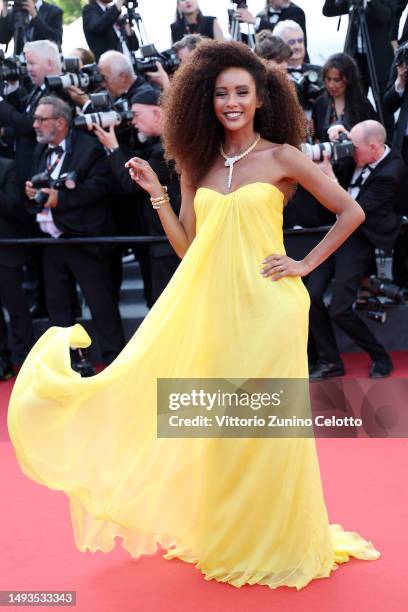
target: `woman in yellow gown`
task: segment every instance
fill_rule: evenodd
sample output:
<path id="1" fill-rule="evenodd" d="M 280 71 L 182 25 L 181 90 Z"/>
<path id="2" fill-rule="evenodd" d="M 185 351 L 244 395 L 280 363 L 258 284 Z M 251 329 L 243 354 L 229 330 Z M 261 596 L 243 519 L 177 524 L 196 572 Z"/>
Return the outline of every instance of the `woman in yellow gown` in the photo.
<path id="1" fill-rule="evenodd" d="M 308 295 L 301 278 L 330 255 L 365 218 L 361 208 L 298 150 L 303 128 L 302 113 L 286 78 L 269 69 L 243 44 L 203 42 L 176 75 L 165 103 L 164 139 L 167 152 L 182 171 L 182 206 L 179 220 L 173 212 L 155 174 L 145 161 L 135 158 L 127 163 L 133 179 L 150 193 L 165 230 L 182 262 L 163 294 L 116 361 L 95 377 L 83 379 L 70 368 L 69 346 L 82 347 L 91 342 L 81 326 L 49 329 L 36 344 L 19 373 L 10 402 L 9 431 L 21 467 L 26 475 L 49 488 L 64 491 L 69 497 L 76 546 L 82 551 L 111 551 L 117 535 L 133 557 L 155 552 L 161 544 L 168 559 L 176 557 L 195 564 L 206 577 L 238 586 L 248 583 L 302 588 L 315 578 L 328 577 L 333 569 L 353 556 L 372 560 L 380 557 L 371 542 L 328 521 L 314 438 L 157 438 L 156 379 L 213 378 L 307 378 Z M 299 182 L 339 217 L 334 227 L 303 261 L 296 262 L 285 255 L 282 234 L 282 208 L 294 182 Z"/>

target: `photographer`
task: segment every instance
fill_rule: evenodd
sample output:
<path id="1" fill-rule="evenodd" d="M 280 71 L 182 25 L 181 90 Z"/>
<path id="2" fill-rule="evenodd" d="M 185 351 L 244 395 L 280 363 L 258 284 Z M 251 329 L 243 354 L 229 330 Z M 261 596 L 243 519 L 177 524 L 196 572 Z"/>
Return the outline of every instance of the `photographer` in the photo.
<path id="1" fill-rule="evenodd" d="M 32 176 L 47 172 L 49 187 L 36 187 L 32 180 L 26 182 L 27 207 L 30 211 L 38 211 L 35 216 L 39 230 L 44 236 L 55 238 L 102 236 L 112 233 L 111 213 L 108 198 L 110 183 L 110 174 L 103 149 L 96 139 L 87 134 L 71 129 L 71 109 L 65 102 L 54 96 L 48 96 L 42 99 L 35 112 L 33 123 L 38 143 L 35 153 L 32 171 Z M 72 300 L 72 275 L 79 284 L 91 312 L 104 363 L 110 364 L 123 348 L 124 342 L 119 310 L 112 283 L 112 273 L 110 259 L 105 245 L 44 245 L 43 250 L 43 269 L 47 307 L 52 324 L 65 327 L 75 324 L 75 312 Z M 74 186 L 57 189 L 53 187 L 53 182 L 64 173 L 75 173 Z M 81 371 L 80 355 L 75 352 L 73 367 Z M 34 197 L 38 199 L 39 191 L 44 202 L 42 209 L 40 204 L 35 205 Z M 93 373 L 87 368 L 85 374 Z"/>
<path id="2" fill-rule="evenodd" d="M 199 34 L 205 37 L 217 40 L 224 40 L 223 32 L 216 18 L 211 16 L 204 16 L 199 8 L 197 0 L 177 0 L 176 17 L 175 22 L 171 24 L 171 30 L 172 44 L 178 41 L 188 34 Z"/>
<path id="3" fill-rule="evenodd" d="M 28 96 L 21 96 L 20 89 L 9 98 L 12 104 L 0 97 L 0 125 L 13 128 L 15 135 L 15 154 L 18 176 L 22 186 L 30 174 L 33 153 L 36 143 L 35 133 L 33 127 L 33 116 L 35 109 L 41 98 L 47 94 L 47 90 L 44 80 L 47 75 L 61 74 L 62 69 L 59 51 L 55 43 L 46 40 L 26 43 L 24 50 L 27 66 L 27 72 L 34 87 Z"/>
<path id="4" fill-rule="evenodd" d="M 321 142 L 327 141 L 330 137 L 328 132 L 331 125 L 341 124 L 349 131 L 355 124 L 368 119 L 378 119 L 377 114 L 368 99 L 364 94 L 357 65 L 351 57 L 343 53 L 337 53 L 328 58 L 322 69 L 322 76 L 326 91 L 321 96 L 317 98 L 313 107 L 312 116 L 316 139 Z"/>
<path id="5" fill-rule="evenodd" d="M 306 54 L 303 30 L 296 22 L 289 20 L 278 22 L 274 30 L 274 35 L 283 40 L 290 48 L 292 53 L 287 62 L 288 66 L 287 71 L 290 79 L 295 83 L 298 97 L 305 114 L 307 125 L 307 137 L 309 141 L 313 138 L 312 119 L 312 110 L 315 100 L 322 92 L 323 86 L 321 79 L 321 66 L 310 64 L 306 62 Z"/>
<path id="6" fill-rule="evenodd" d="M 299 24 L 302 29 L 304 36 L 304 41 L 306 52 L 306 59 L 309 61 L 307 50 L 306 19 L 304 11 L 293 2 L 285 0 L 267 0 L 266 5 L 264 10 L 258 13 L 256 17 L 246 8 L 238 8 L 237 13 L 240 21 L 254 25 L 256 32 L 267 30 L 273 32 L 277 24 L 282 21 L 291 20 Z"/>
<path id="7" fill-rule="evenodd" d="M 22 267 L 25 262 L 25 251 L 21 246 L 15 245 L 0 246 L 0 381 L 12 378 L 13 372 L 11 353 L 8 342 L 8 330 L 4 319 L 3 308 L 8 311 L 10 322 L 10 329 L 13 341 L 15 356 L 18 363 L 23 362 L 32 346 L 33 338 L 32 322 L 25 294 L 22 287 Z M 0 238 L 22 238 L 27 236 L 27 215 L 22 205 L 22 199 L 18 197 L 17 177 L 14 162 L 8 160 L 0 159 Z"/>
<path id="8" fill-rule="evenodd" d="M 393 10 L 388 0 L 325 0 L 323 8 L 323 15 L 327 17 L 340 16 L 346 14 L 350 14 L 349 36 L 344 51 L 355 59 L 359 67 L 365 92 L 366 94 L 370 86 L 370 75 L 367 58 L 367 50 L 358 23 L 355 12 L 360 6 L 364 7 L 364 14 L 366 19 L 368 32 L 379 87 L 380 105 L 386 89 L 390 70 L 393 59 L 393 49 L 391 43 L 391 31 Z M 393 117 L 382 104 L 385 124 L 389 137 L 392 137 L 393 125 Z"/>
<path id="9" fill-rule="evenodd" d="M 132 64 L 125 56 L 116 51 L 108 51 L 101 56 L 98 65 L 103 78 L 103 84 L 114 101 L 124 100 L 130 105 L 133 97 L 141 87 L 146 85 L 146 81 L 140 76 L 135 74 Z M 124 193 L 120 185 L 115 180 L 114 191 L 115 200 L 119 203 L 112 209 L 119 235 L 144 235 L 146 231 L 144 219 L 136 213 L 133 199 L 128 194 Z M 144 286 L 144 295 L 148 308 L 152 303 L 150 281 L 151 276 L 149 258 L 143 245 L 132 245 L 132 249 L 140 265 Z M 116 132 L 120 146 L 125 145 L 134 150 L 148 148 L 138 137 L 138 133 L 127 123 L 120 125 Z M 119 293 L 122 280 L 122 266 L 121 253 L 118 249 L 116 256 L 116 262 L 114 267 L 115 287 Z M 85 111 L 87 115 L 95 111 L 92 104 L 88 104 Z"/>
<path id="10" fill-rule="evenodd" d="M 389 112 L 394 113 L 400 110 L 394 133 L 393 146 L 393 150 L 400 152 L 407 166 L 408 166 L 408 98 L 407 87 L 408 55 L 408 46 L 406 42 L 397 51 L 394 63 L 391 70 L 389 83 L 384 98 L 384 102 Z M 392 270 L 394 282 L 401 286 L 408 287 L 408 242 L 406 232 L 401 232 L 395 245 Z M 399 212 L 404 215 L 408 215 L 408 176 L 405 175 L 402 187 L 397 202 Z"/>
<path id="11" fill-rule="evenodd" d="M 129 101 L 136 92 L 139 87 L 143 85 L 145 81 L 140 75 L 136 75 L 131 62 L 122 54 L 116 51 L 108 51 L 100 57 L 98 64 L 99 70 L 103 77 L 103 85 L 114 100 L 120 97 L 124 98 Z"/>
<path id="12" fill-rule="evenodd" d="M 357 345 L 371 356 L 372 362 L 369 374 L 371 378 L 387 377 L 393 369 L 392 362 L 384 347 L 380 344 L 364 322 L 353 310 L 353 305 L 357 298 L 358 291 L 375 247 L 390 251 L 399 230 L 400 220 L 393 209 L 406 168 L 400 156 L 391 152 L 389 147 L 385 144 L 386 134 L 384 127 L 377 121 L 368 120 L 355 125 L 349 135 L 354 147 L 354 163 L 349 172 L 348 191 L 364 210 L 367 219 L 331 257 L 310 274 L 306 283 L 311 298 L 310 319 L 310 333 L 317 351 L 318 363 L 309 371 L 312 380 L 344 375 L 344 368 L 337 345 L 332 324 L 336 324 L 355 341 Z M 337 181 L 327 155 L 320 168 L 327 175 Z M 329 310 L 324 304 L 323 296 L 332 279 L 332 296 Z"/>
<path id="13" fill-rule="evenodd" d="M 83 29 L 86 40 L 89 47 L 98 62 L 101 55 L 107 51 L 112 50 L 120 51 L 130 59 L 132 51 L 136 51 L 139 47 L 138 39 L 130 27 L 121 16 L 121 9 L 125 4 L 125 0 L 114 0 L 113 4 L 110 0 L 89 0 L 89 3 L 84 6 L 82 13 L 83 25 Z"/>
<path id="14" fill-rule="evenodd" d="M 22 52 L 25 42 L 30 41 L 45 40 L 47 39 L 53 41 L 61 48 L 63 33 L 63 11 L 58 7 L 42 0 L 35 2 L 32 0 L 14 1 L 14 8 L 8 11 L 7 0 L 0 0 L 0 43 L 8 44 L 14 35 L 14 52 L 17 56 Z M 22 27 L 18 27 L 21 22 Z"/>
<path id="15" fill-rule="evenodd" d="M 162 110 L 159 104 L 159 92 L 146 84 L 138 90 L 131 100 L 133 115 L 132 125 L 149 138 L 149 148 L 141 155 L 150 165 L 159 177 L 161 184 L 167 187 L 170 198 L 174 211 L 179 215 L 180 203 L 180 187 L 178 177 L 174 170 L 165 161 L 163 146 L 161 139 L 162 123 Z M 124 164 L 136 153 L 124 146 L 120 146 L 113 128 L 106 131 L 94 123 L 93 128 L 99 140 L 105 147 L 109 154 L 108 160 L 112 171 L 126 193 L 144 195 L 139 205 L 143 206 L 143 213 L 149 235 L 156 236 L 163 236 L 164 232 L 160 219 L 152 207 L 148 194 L 132 181 Z M 152 294 L 153 303 L 159 297 L 177 268 L 180 260 L 168 242 L 150 245 L 150 254 Z"/>

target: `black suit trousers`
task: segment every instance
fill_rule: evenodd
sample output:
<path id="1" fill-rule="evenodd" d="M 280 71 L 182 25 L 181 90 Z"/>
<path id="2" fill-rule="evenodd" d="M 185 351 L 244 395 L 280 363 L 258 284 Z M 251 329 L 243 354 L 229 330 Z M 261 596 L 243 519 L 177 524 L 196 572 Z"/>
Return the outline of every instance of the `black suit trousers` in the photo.
<path id="1" fill-rule="evenodd" d="M 372 255 L 372 246 L 360 231 L 356 231 L 348 239 L 329 259 L 324 262 L 309 275 L 307 285 L 311 300 L 310 315 L 310 333 L 313 338 L 319 361 L 330 363 L 340 360 L 340 355 L 333 329 L 332 323 L 336 324 L 355 341 L 360 348 L 369 353 L 374 360 L 383 358 L 386 354 L 384 347 L 378 342 L 363 320 L 356 313 L 353 309 L 353 305 L 357 298 L 358 289 L 365 274 Z M 330 307 L 326 307 L 323 300 L 324 294 L 332 280 L 332 297 Z"/>
<path id="2" fill-rule="evenodd" d="M 80 287 L 91 313 L 103 360 L 105 364 L 111 363 L 124 347 L 124 339 L 116 292 L 113 287 L 110 257 L 102 253 L 100 246 L 90 247 L 78 245 L 45 245 L 43 251 L 43 268 L 47 309 L 53 325 L 65 327 L 73 325 L 75 321 L 75 305 L 72 299 L 72 274 Z"/>
<path id="3" fill-rule="evenodd" d="M 18 267 L 8 267 L 0 265 L 0 356 L 8 360 L 10 359 L 10 351 L 7 338 L 7 329 L 2 310 L 2 306 L 8 311 L 10 319 L 10 326 L 15 353 L 17 361 L 22 363 L 32 346 L 33 340 L 33 332 L 32 321 L 28 307 L 26 297 L 22 288 L 22 270 Z"/>

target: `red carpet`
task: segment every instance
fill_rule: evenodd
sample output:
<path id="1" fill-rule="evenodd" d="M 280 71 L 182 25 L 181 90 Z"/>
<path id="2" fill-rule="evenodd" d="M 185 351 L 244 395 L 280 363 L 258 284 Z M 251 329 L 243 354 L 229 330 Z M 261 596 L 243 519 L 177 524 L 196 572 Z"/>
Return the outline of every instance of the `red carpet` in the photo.
<path id="1" fill-rule="evenodd" d="M 399 612 L 407 609 L 408 587 L 406 576 L 406 561 L 408 513 L 408 458 L 407 439 L 321 439 L 317 441 L 326 501 L 331 522 L 338 522 L 347 530 L 356 531 L 373 542 L 382 555 L 379 560 L 371 562 L 352 560 L 335 571 L 329 579 L 315 580 L 300 592 L 287 588 L 273 590 L 259 586 L 247 586 L 239 589 L 220 583 L 204 581 L 200 572 L 190 565 L 177 560 L 165 561 L 160 555 L 134 560 L 118 546 L 112 554 L 81 553 L 75 549 L 71 532 L 67 499 L 63 494 L 50 491 L 30 481 L 19 472 L 5 427 L 5 418 L 11 383 L 0 383 L 1 429 L 0 455 L 2 482 L 2 498 L 0 590 L 75 590 L 77 594 L 76 610 L 83 612 L 193 612 L 290 611 L 337 612 L 354 609 L 360 612 Z M 367 376 L 368 359 L 363 354 L 353 354 L 346 357 L 348 375 Z M 407 353 L 393 355 L 396 368 L 394 376 L 408 376 Z M 19 606 L 12 609 L 28 609 Z"/>

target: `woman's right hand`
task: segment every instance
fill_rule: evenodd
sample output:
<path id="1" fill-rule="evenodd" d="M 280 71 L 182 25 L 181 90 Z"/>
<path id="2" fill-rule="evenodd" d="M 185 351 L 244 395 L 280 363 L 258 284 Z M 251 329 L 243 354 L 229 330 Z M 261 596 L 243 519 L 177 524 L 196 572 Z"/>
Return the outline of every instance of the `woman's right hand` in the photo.
<path id="1" fill-rule="evenodd" d="M 158 197 L 163 195 L 163 188 L 156 174 L 147 161 L 137 157 L 132 157 L 124 166 L 129 169 L 129 173 L 132 180 L 136 183 L 143 189 L 149 193 L 151 197 Z"/>

